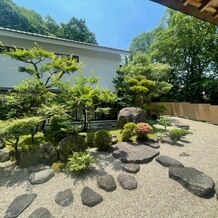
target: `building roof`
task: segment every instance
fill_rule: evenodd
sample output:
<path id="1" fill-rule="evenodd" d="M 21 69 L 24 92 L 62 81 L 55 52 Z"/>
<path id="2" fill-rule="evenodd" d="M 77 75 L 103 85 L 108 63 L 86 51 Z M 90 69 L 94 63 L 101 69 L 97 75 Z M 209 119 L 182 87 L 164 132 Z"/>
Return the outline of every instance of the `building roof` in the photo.
<path id="1" fill-rule="evenodd" d="M 36 33 L 27 32 L 19 30 L 11 29 L 0 27 L 0 36 L 8 36 L 16 38 L 28 39 L 33 41 L 40 42 L 47 42 L 59 44 L 69 45 L 76 48 L 80 48 L 98 51 L 105 52 L 113 53 L 118 54 L 129 55 L 129 51 L 121 49 L 114 48 L 103 46 L 101 46 L 94 44 L 82 42 L 61 38 L 60 38 L 53 36 L 44 35 Z"/>
<path id="2" fill-rule="evenodd" d="M 214 24 L 218 25 L 218 0 L 149 0 L 158 3 L 173 9 L 195 17 L 208 22 Z"/>

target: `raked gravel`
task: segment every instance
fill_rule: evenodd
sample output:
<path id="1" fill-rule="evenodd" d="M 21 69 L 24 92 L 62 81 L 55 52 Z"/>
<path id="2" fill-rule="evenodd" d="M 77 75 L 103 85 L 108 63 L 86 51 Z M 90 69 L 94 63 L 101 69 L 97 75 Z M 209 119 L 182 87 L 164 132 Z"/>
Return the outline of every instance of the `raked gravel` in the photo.
<path id="1" fill-rule="evenodd" d="M 122 164 L 110 154 L 103 153 L 98 155 L 100 161 L 97 168 L 92 168 L 86 173 L 81 176 L 70 176 L 63 173 L 56 173 L 55 177 L 43 184 L 37 185 L 31 185 L 28 181 L 28 169 L 20 169 L 15 166 L 4 163 L 0 163 L 0 217 L 4 217 L 5 212 L 13 199 L 19 195 L 26 193 L 36 193 L 37 196 L 33 202 L 20 216 L 20 218 L 26 218 L 35 210 L 41 207 L 45 207 L 57 218 L 147 218 L 145 217 L 160 218 L 190 217 L 193 218 L 213 218 L 218 217 L 218 200 L 214 197 L 207 199 L 198 197 L 187 191 L 179 184 L 168 177 L 168 168 L 162 166 L 155 161 L 145 164 L 140 165 L 140 171 L 134 175 L 138 182 L 138 188 L 131 191 L 123 189 L 118 182 L 117 177 L 122 171 Z M 178 145 L 160 144 L 160 154 L 169 156 L 181 162 L 186 166 L 193 167 L 203 172 L 218 182 L 218 126 L 206 123 L 179 118 L 172 118 L 178 121 L 190 125 L 190 130 L 193 134 L 186 136 L 185 140 Z M 80 194 L 84 186 L 88 186 L 103 196 L 103 202 L 92 208 L 82 205 Z M 117 184 L 117 189 L 112 192 L 107 192 L 99 188 L 98 189 L 96 176 L 105 174 L 106 173 L 113 175 Z M 58 192 L 71 188 L 74 196 L 74 201 L 69 207 L 62 207 L 55 203 L 55 197 Z M 191 156 L 179 156 L 182 151 Z"/>

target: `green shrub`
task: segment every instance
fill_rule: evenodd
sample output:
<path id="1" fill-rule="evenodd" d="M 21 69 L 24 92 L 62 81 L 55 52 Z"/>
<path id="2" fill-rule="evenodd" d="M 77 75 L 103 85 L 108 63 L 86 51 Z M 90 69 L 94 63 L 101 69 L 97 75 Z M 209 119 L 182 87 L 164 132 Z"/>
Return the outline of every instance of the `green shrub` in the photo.
<path id="1" fill-rule="evenodd" d="M 149 124 L 141 122 L 142 123 L 138 123 L 136 126 L 136 132 L 137 140 L 140 141 L 144 141 L 148 139 L 148 138 L 147 134 L 152 132 L 153 129 L 152 128 Z"/>
<path id="2" fill-rule="evenodd" d="M 94 157 L 89 153 L 87 152 L 73 152 L 75 153 L 68 158 L 68 162 L 66 166 L 66 168 L 73 172 L 77 172 L 82 171 L 88 168 L 90 164 L 94 163 L 95 161 Z"/>
<path id="3" fill-rule="evenodd" d="M 122 141 L 127 141 L 125 142 L 131 141 L 131 137 L 134 136 L 135 132 L 136 124 L 133 122 L 128 122 L 130 123 L 126 123 L 124 126 L 124 129 L 122 131 Z"/>
<path id="4" fill-rule="evenodd" d="M 95 132 L 88 132 L 86 138 L 86 142 L 87 146 L 91 148 L 94 147 L 95 147 L 94 140 L 95 136 Z"/>
<path id="5" fill-rule="evenodd" d="M 181 139 L 182 137 L 190 133 L 189 132 L 189 131 L 184 129 L 174 128 L 170 130 L 170 138 L 174 143 Z"/>
<path id="6" fill-rule="evenodd" d="M 165 117 L 163 117 L 159 120 L 159 124 L 165 127 L 165 131 L 166 130 L 166 126 L 170 126 L 171 124 L 171 120 Z"/>
<path id="7" fill-rule="evenodd" d="M 61 172 L 62 171 L 63 171 L 65 164 L 63 162 L 57 161 L 58 162 L 54 162 L 51 167 L 51 169 L 52 169 L 57 173 Z"/>
<path id="8" fill-rule="evenodd" d="M 97 147 L 99 151 L 104 151 L 108 149 L 111 145 L 112 140 L 112 136 L 108 131 L 104 130 L 101 130 L 97 131 L 95 135 L 94 142 L 95 146 Z"/>

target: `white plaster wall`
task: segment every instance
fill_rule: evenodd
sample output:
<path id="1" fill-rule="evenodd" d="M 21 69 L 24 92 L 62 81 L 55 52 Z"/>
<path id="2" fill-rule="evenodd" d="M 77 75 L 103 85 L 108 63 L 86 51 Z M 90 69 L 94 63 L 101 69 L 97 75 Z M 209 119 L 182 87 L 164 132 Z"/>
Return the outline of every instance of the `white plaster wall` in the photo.
<path id="1" fill-rule="evenodd" d="M 113 91 L 113 84 L 112 80 L 116 74 L 116 70 L 119 65 L 120 60 L 120 56 L 117 54 L 95 51 L 84 49 L 78 48 L 74 48 L 67 46 L 63 46 L 55 44 L 41 42 L 37 42 L 39 46 L 40 46 L 44 49 L 58 53 L 68 54 L 72 54 L 79 56 L 80 62 L 83 62 L 84 66 L 82 69 L 85 75 L 88 76 L 93 72 L 100 78 L 100 87 L 107 87 Z M 24 73 L 18 72 L 18 67 L 24 64 L 18 61 L 13 60 L 9 57 L 0 55 L 0 87 L 12 87 L 16 85 L 24 79 L 28 78 L 28 75 Z M 14 46 L 22 48 L 32 48 L 34 45 L 34 41 L 18 39 L 11 39 L 8 37 L 1 37 L 0 41 L 2 41 L 4 45 L 10 46 Z M 74 74 L 68 75 L 64 77 L 64 80 L 69 79 L 73 82 L 73 77 L 77 75 L 76 71 Z"/>

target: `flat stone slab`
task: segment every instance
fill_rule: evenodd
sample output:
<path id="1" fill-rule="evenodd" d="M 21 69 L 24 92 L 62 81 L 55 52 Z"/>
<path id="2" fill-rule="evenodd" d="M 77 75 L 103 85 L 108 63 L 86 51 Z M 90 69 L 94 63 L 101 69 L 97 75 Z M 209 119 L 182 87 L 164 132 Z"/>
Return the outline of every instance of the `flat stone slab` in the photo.
<path id="1" fill-rule="evenodd" d="M 114 191 L 117 187 L 114 179 L 113 176 L 108 174 L 108 175 L 103 176 L 99 176 L 97 179 L 97 183 L 98 187 L 106 191 Z"/>
<path id="2" fill-rule="evenodd" d="M 184 165 L 180 162 L 170 157 L 163 155 L 160 156 L 155 159 L 155 160 L 163 166 L 167 167 L 174 166 L 180 167 L 184 167 Z"/>
<path id="3" fill-rule="evenodd" d="M 55 202 L 59 205 L 65 207 L 71 205 L 73 202 L 73 197 L 72 190 L 70 189 L 66 189 L 66 190 L 58 192 L 57 196 L 56 194 Z"/>
<path id="4" fill-rule="evenodd" d="M 54 217 L 49 210 L 43 207 L 37 209 L 27 218 L 54 218 Z"/>
<path id="5" fill-rule="evenodd" d="M 124 163 L 139 163 L 137 164 L 147 163 L 151 161 L 157 156 L 159 155 L 159 151 L 156 150 L 148 146 L 141 144 L 134 145 L 130 143 L 125 142 L 121 142 L 113 146 L 115 150 L 113 153 L 113 156 L 118 159 L 119 159 Z"/>
<path id="6" fill-rule="evenodd" d="M 81 193 L 81 197 L 82 201 L 83 204 L 89 207 L 93 207 L 102 202 L 103 201 L 103 197 L 90 188 L 88 187 L 84 187 Z"/>
<path id="7" fill-rule="evenodd" d="M 30 173 L 35 172 L 41 171 L 46 169 L 50 169 L 50 167 L 46 165 L 42 164 L 39 164 L 28 168 L 28 170 Z"/>
<path id="8" fill-rule="evenodd" d="M 15 198 L 10 205 L 6 211 L 4 218 L 14 218 L 19 216 L 33 201 L 37 196 L 37 194 L 24 194 Z"/>
<path id="9" fill-rule="evenodd" d="M 149 142 L 145 144 L 147 145 L 155 149 L 156 149 L 160 148 L 160 144 L 157 142 Z"/>
<path id="10" fill-rule="evenodd" d="M 123 170 L 129 173 L 137 174 L 135 173 L 139 172 L 140 168 L 140 165 L 139 164 L 129 163 L 130 164 L 126 164 L 123 166 Z"/>
<path id="11" fill-rule="evenodd" d="M 138 184 L 137 181 L 134 176 L 131 175 L 121 174 L 119 175 L 118 176 L 118 180 L 120 184 L 123 189 L 131 190 L 136 189 Z"/>
<path id="12" fill-rule="evenodd" d="M 177 126 L 179 128 L 180 128 L 184 129 L 189 130 L 189 128 L 190 126 L 186 124 L 179 123 L 174 125 Z"/>
<path id="13" fill-rule="evenodd" d="M 32 173 L 29 178 L 30 183 L 33 184 L 41 184 L 46 182 L 50 180 L 55 174 L 55 172 L 51 169 L 48 169 L 44 170 Z"/>
<path id="14" fill-rule="evenodd" d="M 214 183 L 213 179 L 208 176 L 202 172 L 190 167 L 170 167 L 169 170 L 169 178 L 171 178 L 180 183 L 182 186 L 195 195 L 199 196 L 200 197 L 210 194 L 214 191 Z"/>

